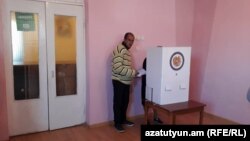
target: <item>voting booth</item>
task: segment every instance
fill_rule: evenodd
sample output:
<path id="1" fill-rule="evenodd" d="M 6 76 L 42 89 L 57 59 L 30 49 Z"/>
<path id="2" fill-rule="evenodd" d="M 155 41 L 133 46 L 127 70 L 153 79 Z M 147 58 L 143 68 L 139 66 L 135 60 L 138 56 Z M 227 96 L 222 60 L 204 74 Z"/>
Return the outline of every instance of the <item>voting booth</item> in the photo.
<path id="1" fill-rule="evenodd" d="M 188 101 L 189 97 L 189 91 L 190 69 L 191 51 L 191 47 L 155 47 L 147 50 L 147 55 L 146 84 L 146 99 L 155 103 L 162 105 Z"/>

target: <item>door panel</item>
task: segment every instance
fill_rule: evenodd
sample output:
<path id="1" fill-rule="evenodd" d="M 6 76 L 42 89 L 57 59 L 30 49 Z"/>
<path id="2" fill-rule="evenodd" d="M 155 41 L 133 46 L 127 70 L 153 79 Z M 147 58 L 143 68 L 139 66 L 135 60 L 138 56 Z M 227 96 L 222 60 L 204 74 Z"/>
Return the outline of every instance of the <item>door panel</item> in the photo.
<path id="1" fill-rule="evenodd" d="M 7 81 L 7 92 L 8 114 L 10 135 L 16 135 L 47 130 L 48 130 L 48 106 L 47 83 L 47 79 L 39 79 L 47 76 L 46 63 L 46 57 L 41 57 L 46 55 L 45 23 L 45 7 L 44 3 L 39 2 L 12 0 L 8 2 L 8 10 L 6 18 L 6 23 L 9 30 L 6 34 L 9 40 L 8 45 L 6 49 L 7 53 L 6 73 Z"/>
<path id="2" fill-rule="evenodd" d="M 83 14 L 83 10 L 82 6 L 65 5 L 52 3 L 48 3 L 46 6 L 47 13 L 46 17 L 46 21 L 50 21 L 50 24 L 47 24 L 47 30 L 48 48 L 47 52 L 48 56 L 48 69 L 50 74 L 48 78 L 49 96 L 49 124 L 51 130 L 70 126 L 75 125 L 82 124 L 85 120 L 85 90 L 86 92 L 85 84 L 85 52 L 84 31 Z"/>
<path id="3" fill-rule="evenodd" d="M 39 17 L 37 13 L 17 12 L 13 11 L 11 13 L 11 24 L 12 46 L 12 63 L 13 67 L 14 85 L 14 92 L 15 100 L 22 100 L 35 98 L 39 98 L 39 67 L 38 63 L 39 59 L 39 49 L 38 22 Z"/>
<path id="4" fill-rule="evenodd" d="M 76 125 L 84 123 L 86 119 L 85 114 L 86 80 L 85 46 L 83 7 L 79 6 L 68 5 L 25 0 L 8 0 L 7 4 L 6 29 L 5 33 L 7 37 L 6 48 L 5 47 L 6 55 L 5 62 L 7 100 L 8 112 L 9 130 L 11 136 L 42 131 L 62 128 Z"/>
<path id="5" fill-rule="evenodd" d="M 77 93 L 76 80 L 76 17 L 74 16 L 69 16 L 55 15 L 54 18 L 54 34 L 55 42 L 54 46 L 55 50 L 55 54 L 56 72 L 55 70 L 56 76 L 56 96 L 74 95 Z"/>

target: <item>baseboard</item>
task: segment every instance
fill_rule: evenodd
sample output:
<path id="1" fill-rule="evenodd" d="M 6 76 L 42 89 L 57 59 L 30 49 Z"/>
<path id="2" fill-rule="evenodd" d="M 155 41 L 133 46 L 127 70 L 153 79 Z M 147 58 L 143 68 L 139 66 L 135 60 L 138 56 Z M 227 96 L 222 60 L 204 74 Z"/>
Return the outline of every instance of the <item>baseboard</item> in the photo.
<path id="1" fill-rule="evenodd" d="M 206 112 L 204 112 L 205 116 L 212 118 L 215 118 L 220 119 L 229 123 L 234 124 L 241 124 L 234 121 L 228 119 L 217 115 Z"/>
<path id="2" fill-rule="evenodd" d="M 225 121 L 226 123 L 233 124 L 240 124 L 236 122 L 225 118 L 223 117 L 218 116 L 207 112 L 204 112 L 204 116 L 215 119 L 219 119 Z M 90 125 L 86 124 L 89 128 L 94 128 L 103 126 L 107 126 L 108 125 L 113 126 L 114 122 L 113 124 L 113 121 L 105 121 L 107 122 L 103 122 Z M 133 117 L 128 117 L 128 119 L 133 121 L 137 119 L 140 119 L 144 117 L 144 114 L 140 114 L 142 115 L 131 116 Z"/>
<path id="3" fill-rule="evenodd" d="M 88 127 L 90 128 L 94 128 L 103 126 L 112 125 L 114 124 L 113 121 L 105 121 L 107 122 L 103 122 L 90 125 L 87 124 Z M 132 117 L 128 117 L 129 120 L 133 120 L 141 118 L 145 117 L 144 116 L 144 114 L 140 115 L 137 115 Z"/>

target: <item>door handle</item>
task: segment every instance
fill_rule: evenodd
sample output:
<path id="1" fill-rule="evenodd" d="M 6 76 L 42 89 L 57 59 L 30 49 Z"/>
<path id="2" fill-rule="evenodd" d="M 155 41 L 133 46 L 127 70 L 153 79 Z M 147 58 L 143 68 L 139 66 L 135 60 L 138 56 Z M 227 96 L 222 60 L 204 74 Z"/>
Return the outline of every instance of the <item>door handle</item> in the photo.
<path id="1" fill-rule="evenodd" d="M 54 78 L 55 76 L 55 71 L 53 69 L 51 72 L 51 77 Z"/>

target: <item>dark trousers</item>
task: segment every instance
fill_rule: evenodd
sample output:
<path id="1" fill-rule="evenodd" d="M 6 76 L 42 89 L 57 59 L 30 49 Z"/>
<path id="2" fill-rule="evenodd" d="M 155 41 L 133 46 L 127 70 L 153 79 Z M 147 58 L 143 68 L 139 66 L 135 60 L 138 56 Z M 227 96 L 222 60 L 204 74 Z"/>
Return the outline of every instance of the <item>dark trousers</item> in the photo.
<path id="1" fill-rule="evenodd" d="M 144 75 L 142 76 L 141 89 L 141 102 L 144 109 L 145 104 L 146 94 L 146 75 Z"/>
<path id="2" fill-rule="evenodd" d="M 112 80 L 114 91 L 113 103 L 114 119 L 115 125 L 122 124 L 126 119 L 126 114 L 128 106 L 129 100 L 130 85 L 127 85 L 115 80 Z"/>

